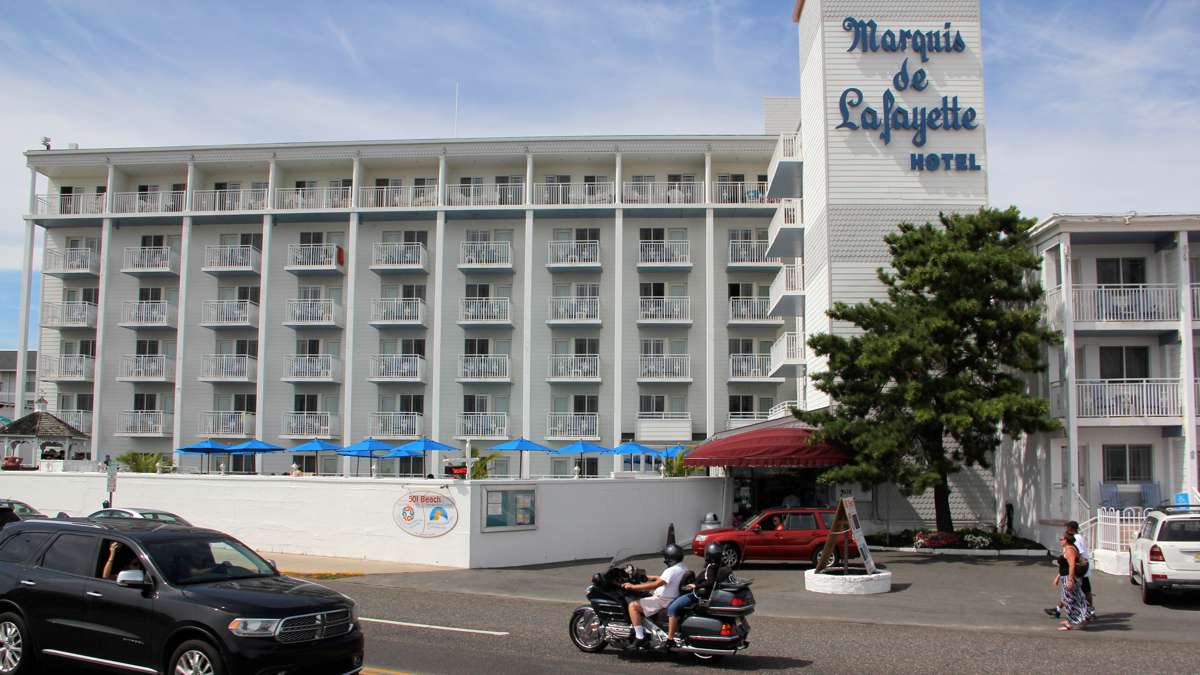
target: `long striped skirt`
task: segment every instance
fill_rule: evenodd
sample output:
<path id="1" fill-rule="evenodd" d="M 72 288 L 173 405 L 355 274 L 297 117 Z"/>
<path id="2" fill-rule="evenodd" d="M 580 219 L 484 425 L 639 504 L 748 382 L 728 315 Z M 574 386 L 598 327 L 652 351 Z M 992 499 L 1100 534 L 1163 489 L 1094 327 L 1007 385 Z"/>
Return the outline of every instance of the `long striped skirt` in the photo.
<path id="1" fill-rule="evenodd" d="M 1064 614 L 1064 618 L 1073 626 L 1078 626 L 1085 622 L 1087 615 L 1087 605 L 1085 596 L 1082 589 L 1082 579 L 1077 579 L 1072 587 L 1068 585 L 1069 576 L 1060 576 L 1060 599 Z"/>

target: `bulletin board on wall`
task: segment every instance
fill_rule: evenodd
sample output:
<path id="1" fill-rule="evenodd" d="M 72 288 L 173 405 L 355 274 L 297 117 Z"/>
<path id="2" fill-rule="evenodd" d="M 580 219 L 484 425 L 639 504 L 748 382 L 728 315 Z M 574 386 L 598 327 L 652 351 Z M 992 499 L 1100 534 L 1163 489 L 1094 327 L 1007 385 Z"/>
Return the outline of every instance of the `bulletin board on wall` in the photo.
<path id="1" fill-rule="evenodd" d="M 515 485 L 514 487 L 484 487 L 482 523 L 482 531 L 487 532 L 525 530 L 537 529 L 536 488 Z"/>

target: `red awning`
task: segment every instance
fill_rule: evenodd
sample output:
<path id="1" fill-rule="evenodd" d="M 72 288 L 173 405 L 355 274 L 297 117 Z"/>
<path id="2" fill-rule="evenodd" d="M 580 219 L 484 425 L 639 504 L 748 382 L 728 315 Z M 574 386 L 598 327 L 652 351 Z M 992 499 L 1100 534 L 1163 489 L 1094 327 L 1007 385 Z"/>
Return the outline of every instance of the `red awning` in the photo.
<path id="1" fill-rule="evenodd" d="M 794 467 L 821 468 L 841 465 L 849 462 L 851 458 L 849 451 L 826 444 L 811 445 L 812 429 L 799 427 L 776 427 L 735 434 L 701 444 L 685 457 L 684 464 L 690 466 Z"/>

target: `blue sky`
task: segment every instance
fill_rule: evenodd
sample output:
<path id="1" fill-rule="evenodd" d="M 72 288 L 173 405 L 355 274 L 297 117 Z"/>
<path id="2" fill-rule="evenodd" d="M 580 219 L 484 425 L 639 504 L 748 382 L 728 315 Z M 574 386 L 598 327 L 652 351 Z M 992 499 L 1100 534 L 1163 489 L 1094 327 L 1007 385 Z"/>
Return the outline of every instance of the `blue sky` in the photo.
<path id="1" fill-rule="evenodd" d="M 221 2 L 31 2 L 7 3 L 0 19 L 0 88 L 8 104 L 0 108 L 0 187 L 0 270 L 17 268 L 28 177 L 21 154 L 46 134 L 59 145 L 78 141 L 83 147 L 450 136 L 453 131 L 454 85 L 460 83 L 459 136 L 681 132 L 761 132 L 761 96 L 798 94 L 797 36 L 790 17 L 793 0 L 541 2 Z M 983 0 L 989 187 L 993 205 L 1016 204 L 1032 215 L 1090 211 L 1199 211 L 1200 81 L 1191 51 L 1200 32 L 1200 3 L 1189 0 Z M 17 276 L 0 272 L 0 308 L 16 310 Z M 11 323 L 0 326 L 0 348 L 16 344 Z"/>

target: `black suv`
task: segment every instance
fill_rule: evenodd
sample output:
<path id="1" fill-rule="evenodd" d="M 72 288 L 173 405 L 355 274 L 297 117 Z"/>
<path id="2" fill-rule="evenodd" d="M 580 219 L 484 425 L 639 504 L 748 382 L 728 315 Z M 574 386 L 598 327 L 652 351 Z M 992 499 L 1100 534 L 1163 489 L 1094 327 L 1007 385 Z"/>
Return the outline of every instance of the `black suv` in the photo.
<path id="1" fill-rule="evenodd" d="M 319 585 L 279 575 L 272 565 L 236 539 L 212 530 L 133 519 L 100 522 L 60 519 L 13 522 L 0 531 L 0 673 L 7 675 L 39 672 L 35 658 L 51 673 L 56 659 L 67 659 L 129 672 L 209 675 L 240 674 L 276 675 L 356 673 L 362 670 L 363 640 L 352 599 Z"/>

